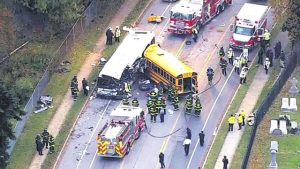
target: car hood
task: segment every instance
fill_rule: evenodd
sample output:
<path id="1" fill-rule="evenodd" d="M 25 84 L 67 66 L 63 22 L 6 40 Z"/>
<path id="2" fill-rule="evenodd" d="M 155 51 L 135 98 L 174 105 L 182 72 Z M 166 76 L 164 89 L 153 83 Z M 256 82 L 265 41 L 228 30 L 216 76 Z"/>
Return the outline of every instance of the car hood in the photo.
<path id="1" fill-rule="evenodd" d="M 242 35 L 238 34 L 233 34 L 233 39 L 240 42 L 248 42 L 251 38 L 251 36 Z"/>

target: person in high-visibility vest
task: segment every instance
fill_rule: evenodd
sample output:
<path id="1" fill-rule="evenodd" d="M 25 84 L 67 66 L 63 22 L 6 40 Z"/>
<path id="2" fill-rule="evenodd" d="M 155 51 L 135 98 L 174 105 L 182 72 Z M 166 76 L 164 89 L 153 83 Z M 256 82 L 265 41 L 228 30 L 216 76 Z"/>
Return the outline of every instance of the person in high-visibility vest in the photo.
<path id="1" fill-rule="evenodd" d="M 265 44 L 269 44 L 270 40 L 270 36 L 271 36 L 270 32 L 267 30 L 265 30 L 265 32 L 263 36 L 263 37 Z"/>
<path id="2" fill-rule="evenodd" d="M 161 98 L 158 98 L 155 103 L 156 109 L 157 107 L 157 112 L 160 113 L 162 106 L 162 102 Z"/>
<path id="3" fill-rule="evenodd" d="M 241 112 L 241 115 L 243 119 L 242 126 L 245 126 L 245 123 L 246 113 L 243 109 Z"/>
<path id="4" fill-rule="evenodd" d="M 232 115 L 228 118 L 229 130 L 227 131 L 233 131 L 233 126 L 235 122 L 235 117 L 231 114 Z"/>
<path id="5" fill-rule="evenodd" d="M 49 152 L 50 154 L 54 153 L 54 149 L 55 145 L 54 138 L 52 135 L 50 135 L 49 140 Z"/>
<path id="6" fill-rule="evenodd" d="M 193 102 L 189 100 L 187 100 L 185 105 L 186 109 L 186 113 L 191 114 L 191 113 L 193 106 Z"/>
<path id="7" fill-rule="evenodd" d="M 238 130 L 241 130 L 242 128 L 243 119 L 241 114 L 240 113 L 237 119 L 238 124 L 239 128 Z"/>
<path id="8" fill-rule="evenodd" d="M 239 76 L 240 72 L 240 58 L 238 57 L 236 57 L 233 63 L 234 68 L 234 72 L 236 72 Z"/>
<path id="9" fill-rule="evenodd" d="M 120 38 L 121 32 L 119 26 L 116 26 L 115 32 L 114 37 L 115 35 L 115 40 L 116 42 L 120 42 Z"/>
<path id="10" fill-rule="evenodd" d="M 240 84 L 246 83 L 246 78 L 248 71 L 248 67 L 244 66 L 241 71 L 240 76 Z"/>
<path id="11" fill-rule="evenodd" d="M 147 101 L 147 105 L 146 103 L 148 110 L 149 114 L 150 112 L 150 108 L 154 103 L 152 100 L 148 99 Z"/>
<path id="12" fill-rule="evenodd" d="M 234 52 L 232 48 L 229 48 L 228 53 L 227 51 L 227 55 L 229 62 L 229 63 L 233 65 Z"/>
<path id="13" fill-rule="evenodd" d="M 202 107 L 199 97 L 197 97 L 196 100 L 194 109 L 195 113 L 195 115 L 199 116 L 202 110 Z"/>
<path id="14" fill-rule="evenodd" d="M 157 112 L 156 114 L 157 110 L 156 107 L 154 104 L 150 107 L 150 111 L 149 114 L 150 112 L 151 122 L 154 122 L 155 124 L 156 120 L 156 118 Z"/>
<path id="15" fill-rule="evenodd" d="M 192 38 L 196 44 L 198 37 L 198 30 L 194 27 L 192 30 L 192 32 L 193 38 Z"/>
<path id="16" fill-rule="evenodd" d="M 175 111 L 179 109 L 179 100 L 178 96 L 175 95 L 173 100 L 172 103 L 173 107 L 174 105 L 174 109 Z"/>
<path id="17" fill-rule="evenodd" d="M 139 107 L 139 100 L 138 102 L 137 98 L 134 98 L 132 101 L 132 106 L 135 107 Z"/>
<path id="18" fill-rule="evenodd" d="M 150 92 L 150 100 L 151 100 L 155 103 L 157 99 L 158 94 L 153 90 Z"/>

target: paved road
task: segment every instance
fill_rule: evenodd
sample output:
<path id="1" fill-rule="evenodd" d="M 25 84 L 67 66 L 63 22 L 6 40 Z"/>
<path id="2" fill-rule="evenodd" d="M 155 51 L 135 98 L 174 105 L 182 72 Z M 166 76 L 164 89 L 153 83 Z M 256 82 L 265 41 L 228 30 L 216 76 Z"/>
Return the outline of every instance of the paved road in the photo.
<path id="1" fill-rule="evenodd" d="M 105 169 L 139 169 L 141 168 L 148 169 L 158 168 L 158 155 L 161 151 L 165 153 L 165 161 L 167 168 L 176 169 L 182 169 L 186 168 L 195 169 L 203 162 L 206 153 L 209 147 L 209 143 L 212 139 L 212 135 L 217 126 L 217 124 L 222 117 L 239 84 L 239 79 L 238 75 L 231 71 L 231 67 L 228 68 L 228 77 L 221 76 L 217 64 L 218 64 L 217 49 L 215 45 L 227 47 L 229 39 L 231 35 L 228 28 L 232 18 L 239 10 L 246 1 L 244 0 L 237 1 L 219 16 L 208 24 L 201 32 L 202 36 L 199 39 L 198 43 L 190 45 L 184 45 L 185 37 L 181 36 L 174 36 L 166 31 L 168 18 L 159 24 L 150 24 L 146 22 L 146 17 L 152 13 L 168 17 L 170 8 L 175 4 L 166 3 L 156 0 L 151 6 L 138 26 L 141 29 L 153 30 L 156 35 L 156 40 L 166 49 L 194 68 L 199 74 L 199 85 L 200 97 L 203 106 L 203 110 L 200 118 L 184 115 L 183 110 L 184 98 L 181 104 L 182 109 L 171 114 L 168 112 L 164 123 L 150 123 L 149 117 L 146 118 L 151 135 L 159 136 L 163 136 L 180 129 L 180 130 L 169 137 L 161 138 L 155 138 L 144 132 L 132 148 L 130 154 L 123 159 L 99 158 L 96 154 L 96 139 L 97 133 L 107 120 L 108 116 L 112 109 L 118 105 L 119 101 L 114 101 L 99 99 L 95 99 L 89 102 L 86 108 L 74 130 L 58 166 L 62 169 L 69 168 L 92 169 L 90 168 Z M 189 156 L 185 156 L 183 151 L 182 142 L 185 136 L 185 131 L 186 127 L 191 128 L 193 137 Z M 210 65 L 217 71 L 215 79 L 216 85 L 208 90 L 207 80 L 205 73 L 208 65 Z M 201 149 L 197 144 L 198 138 L 198 134 L 202 129 L 206 134 L 206 145 Z M 139 98 L 141 106 L 145 107 L 146 103 L 146 94 L 135 89 L 133 95 Z M 223 25 L 223 32 L 218 32 L 219 25 Z M 256 51 L 256 50 L 250 53 L 250 61 Z M 168 104 L 168 109 L 173 109 Z M 241 54 L 237 52 L 236 55 Z"/>

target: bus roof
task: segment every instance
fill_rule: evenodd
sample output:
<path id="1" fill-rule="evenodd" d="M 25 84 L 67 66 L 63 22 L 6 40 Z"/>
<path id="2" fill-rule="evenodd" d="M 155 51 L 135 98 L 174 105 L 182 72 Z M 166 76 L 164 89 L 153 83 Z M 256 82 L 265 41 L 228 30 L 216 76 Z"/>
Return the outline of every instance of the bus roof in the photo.
<path id="1" fill-rule="evenodd" d="M 187 73 L 192 73 L 194 72 L 193 69 L 189 66 L 180 61 L 180 60 L 171 54 L 166 51 L 162 49 L 156 44 L 151 44 L 146 50 L 144 54 L 147 59 L 154 63 L 158 66 L 162 68 L 176 78 L 178 76 Z"/>
<path id="2" fill-rule="evenodd" d="M 253 4 L 249 3 L 245 3 L 237 15 L 238 20 L 239 19 L 244 19 L 252 21 L 250 22 L 255 22 L 255 21 L 259 22 L 263 17 L 267 11 L 268 10 L 268 6 Z"/>
<path id="3" fill-rule="evenodd" d="M 120 80 L 123 72 L 127 66 L 131 67 L 138 58 L 142 57 L 142 54 L 146 47 L 150 44 L 153 39 L 155 35 L 152 31 L 129 31 L 129 33 L 124 39 L 112 56 L 109 60 L 105 65 L 99 75 L 99 77 L 102 77 L 103 75 L 114 78 Z"/>

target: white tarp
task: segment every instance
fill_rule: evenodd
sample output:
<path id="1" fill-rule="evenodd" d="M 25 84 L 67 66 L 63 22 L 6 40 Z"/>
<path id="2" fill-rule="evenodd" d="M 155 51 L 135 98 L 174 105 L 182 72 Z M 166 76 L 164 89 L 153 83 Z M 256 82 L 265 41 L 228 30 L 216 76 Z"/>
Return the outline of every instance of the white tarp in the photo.
<path id="1" fill-rule="evenodd" d="M 125 38 L 112 56 L 109 60 L 105 65 L 101 72 L 100 71 L 99 77 L 102 77 L 103 75 L 114 78 L 120 80 L 121 77 L 123 72 L 127 66 L 131 67 L 136 60 L 141 57 L 143 52 L 147 46 L 147 45 L 151 43 L 151 42 L 154 37 L 154 33 L 150 31 L 129 31 L 128 35 Z"/>

